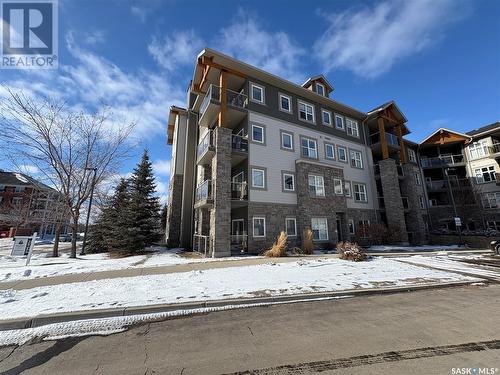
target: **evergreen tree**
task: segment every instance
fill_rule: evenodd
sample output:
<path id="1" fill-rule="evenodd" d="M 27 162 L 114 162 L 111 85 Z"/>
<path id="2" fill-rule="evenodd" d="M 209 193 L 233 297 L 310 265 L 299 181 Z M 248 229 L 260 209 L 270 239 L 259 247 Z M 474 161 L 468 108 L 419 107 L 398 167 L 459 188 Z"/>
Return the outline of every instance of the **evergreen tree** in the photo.
<path id="1" fill-rule="evenodd" d="M 109 251 L 113 252 L 124 253 L 122 254 L 134 252 L 134 247 L 132 246 L 133 236 L 134 219 L 132 215 L 131 206 L 131 194 L 130 181 L 122 178 L 116 188 L 115 193 L 106 214 L 107 227 L 110 228 L 106 236 L 106 241 Z"/>
<path id="2" fill-rule="evenodd" d="M 108 218 L 109 210 L 109 203 L 106 203 L 102 208 L 101 206 L 101 211 L 98 216 L 95 223 L 89 228 L 89 232 L 87 241 L 86 250 L 89 253 L 99 253 L 108 252 L 109 250 L 106 242 L 107 238 L 106 237 L 111 229 L 109 225 L 110 223 Z"/>
<path id="3" fill-rule="evenodd" d="M 156 188 L 152 167 L 147 151 L 145 150 L 141 161 L 135 169 L 131 178 L 131 190 L 130 207 L 133 226 L 131 228 L 131 247 L 132 251 L 140 251 L 158 241 L 161 237 L 160 222 L 160 207 L 159 198 L 155 196 Z"/>
<path id="4" fill-rule="evenodd" d="M 161 220 L 160 224 L 161 228 L 161 232 L 163 235 L 166 231 L 167 218 L 168 208 L 168 204 L 165 204 L 162 209 L 161 214 Z"/>

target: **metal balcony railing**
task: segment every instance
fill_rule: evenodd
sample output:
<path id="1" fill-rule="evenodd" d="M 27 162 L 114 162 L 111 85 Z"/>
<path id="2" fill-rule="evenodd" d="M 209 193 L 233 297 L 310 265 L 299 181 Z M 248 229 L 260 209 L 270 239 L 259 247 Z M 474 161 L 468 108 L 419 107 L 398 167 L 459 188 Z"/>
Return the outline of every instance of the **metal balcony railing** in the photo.
<path id="1" fill-rule="evenodd" d="M 231 199 L 233 200 L 237 200 L 244 201 L 248 199 L 247 186 L 247 182 L 232 182 L 231 185 Z"/>
<path id="2" fill-rule="evenodd" d="M 199 201 L 212 199 L 212 181 L 210 180 L 206 180 L 200 184 L 196 189 L 196 193 L 195 196 L 196 202 L 200 202 Z"/>
<path id="3" fill-rule="evenodd" d="M 209 148 L 209 147 L 213 147 L 213 131 L 209 130 L 201 140 L 198 145 L 197 152 L 197 156 L 198 158 L 204 154 Z"/>
<path id="4" fill-rule="evenodd" d="M 242 93 L 238 92 L 228 89 L 226 89 L 226 103 L 230 106 L 239 108 L 246 109 L 248 104 L 248 96 Z M 200 107 L 200 115 L 202 116 L 206 110 L 211 101 L 220 102 L 221 98 L 221 90 L 220 86 L 210 85 Z"/>
<path id="5" fill-rule="evenodd" d="M 248 152 L 248 142 L 247 138 L 244 137 L 239 135 L 233 134 L 232 137 L 232 149 L 241 152 Z"/>
<path id="6" fill-rule="evenodd" d="M 215 85 L 210 85 L 200 107 L 200 115 L 204 115 L 203 114 L 207 108 L 211 100 L 220 101 L 220 87 Z"/>
<path id="7" fill-rule="evenodd" d="M 464 162 L 464 157 L 461 153 L 457 155 L 445 155 L 440 157 L 426 158 L 421 158 L 421 166 L 424 167 L 436 167 L 448 165 L 452 165 L 462 163 Z"/>
<path id="8" fill-rule="evenodd" d="M 393 134 L 389 133 L 386 132 L 385 135 L 386 142 L 391 145 L 395 146 L 399 146 L 399 141 L 397 136 Z"/>
<path id="9" fill-rule="evenodd" d="M 447 182 L 444 180 L 427 180 L 426 183 L 427 188 L 430 190 L 438 190 L 447 189 Z"/>
<path id="10" fill-rule="evenodd" d="M 229 89 L 227 89 L 226 92 L 227 100 L 227 104 L 234 107 L 243 108 L 243 109 L 247 108 L 248 102 L 248 96 L 242 93 L 237 92 Z"/>
<path id="11" fill-rule="evenodd" d="M 494 143 L 490 148 L 490 152 L 491 154 L 500 153 L 500 143 Z"/>

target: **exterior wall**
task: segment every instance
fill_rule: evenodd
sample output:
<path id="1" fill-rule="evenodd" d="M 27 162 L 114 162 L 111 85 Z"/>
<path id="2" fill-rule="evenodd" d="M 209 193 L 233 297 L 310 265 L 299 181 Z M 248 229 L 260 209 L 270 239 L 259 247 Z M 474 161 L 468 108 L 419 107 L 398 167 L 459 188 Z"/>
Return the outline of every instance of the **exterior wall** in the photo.
<path id="1" fill-rule="evenodd" d="M 169 193 L 169 200 L 167 212 L 166 241 L 168 247 L 178 247 L 180 242 L 181 222 L 182 201 L 183 175 L 175 175 L 170 178 Z"/>
<path id="2" fill-rule="evenodd" d="M 187 116 L 177 116 L 176 119 L 172 147 L 172 154 L 171 175 L 180 174 L 184 174 L 184 168 L 186 147 L 187 125 Z"/>
<path id="3" fill-rule="evenodd" d="M 419 245 L 427 242 L 427 232 L 423 216 L 427 213 L 425 209 L 426 193 L 424 187 L 424 180 L 420 169 L 417 165 L 410 163 L 405 163 L 403 167 L 405 177 L 401 182 L 401 190 L 404 196 L 408 197 L 409 211 L 406 215 L 406 227 L 408 232 L 410 233 L 409 238 L 410 243 Z M 416 175 L 420 175 L 420 185 L 417 185 Z M 424 205 L 423 209 L 420 205 L 420 196 L 423 199 Z"/>
<path id="4" fill-rule="evenodd" d="M 349 219 L 352 219 L 354 223 L 354 234 L 348 233 L 348 229 L 346 226 L 345 236 L 347 236 L 343 238 L 352 242 L 356 242 L 363 246 L 368 244 L 369 240 L 366 238 L 361 237 L 357 234 L 357 230 L 359 226 L 359 222 L 368 220 L 371 223 L 377 223 L 380 221 L 376 211 L 374 210 L 369 210 L 349 209 L 348 207 L 346 215 L 346 222 L 348 223 Z"/>

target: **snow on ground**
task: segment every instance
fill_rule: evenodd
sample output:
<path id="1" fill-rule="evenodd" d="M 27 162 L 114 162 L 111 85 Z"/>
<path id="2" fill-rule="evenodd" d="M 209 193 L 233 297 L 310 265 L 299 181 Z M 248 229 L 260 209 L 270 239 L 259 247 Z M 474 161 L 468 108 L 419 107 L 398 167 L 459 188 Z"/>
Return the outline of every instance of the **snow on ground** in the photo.
<path id="1" fill-rule="evenodd" d="M 477 279 L 456 274 L 406 264 L 386 258 L 378 259 L 358 263 L 334 259 L 300 260 L 296 262 L 267 264 L 193 271 L 189 272 L 108 279 L 40 287 L 16 291 L 11 289 L 0 291 L 0 319 L 30 317 L 38 315 L 82 310 L 170 303 L 176 303 L 246 297 L 286 295 L 315 292 L 334 291 L 392 286 L 405 286 L 431 282 L 466 281 L 477 281 Z"/>
<path id="2" fill-rule="evenodd" d="M 158 252 L 145 255 L 132 256 L 123 258 L 109 258 L 108 254 L 92 254 L 80 256 L 76 259 L 70 259 L 68 253 L 61 253 L 61 256 L 57 258 L 47 257 L 47 252 L 38 251 L 36 245 L 30 263 L 27 267 L 26 264 L 26 258 L 20 257 L 12 257 L 10 254 L 10 248 L 0 250 L 0 282 L 23 280 L 44 277 L 50 277 L 68 274 L 87 273 L 131 268 L 146 267 L 169 266 L 192 263 L 243 259 L 240 257 L 232 257 L 228 259 L 198 258 L 190 258 L 179 255 L 180 249 L 161 250 Z M 245 257 L 246 260 L 251 257 Z"/>
<path id="3" fill-rule="evenodd" d="M 413 246 L 381 245 L 379 246 L 372 246 L 367 249 L 368 252 L 374 251 L 381 252 L 408 252 L 429 251 L 436 251 L 457 250 L 465 248 L 458 245 L 431 245 Z"/>

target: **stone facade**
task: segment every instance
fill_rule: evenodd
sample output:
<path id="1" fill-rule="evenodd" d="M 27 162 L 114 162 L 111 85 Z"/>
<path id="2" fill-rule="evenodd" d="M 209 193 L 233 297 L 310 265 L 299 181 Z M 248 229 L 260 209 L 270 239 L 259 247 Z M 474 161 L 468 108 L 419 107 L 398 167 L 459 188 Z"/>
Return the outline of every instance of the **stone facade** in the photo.
<path id="1" fill-rule="evenodd" d="M 411 244 L 420 245 L 425 243 L 428 241 L 426 228 L 424 220 L 425 210 L 420 207 L 420 197 L 424 198 L 426 195 L 423 189 L 423 178 L 419 166 L 409 163 L 403 164 L 404 178 L 401 182 L 401 190 L 403 195 L 407 197 L 409 208 L 406 213 L 406 226 L 409 233 L 409 241 Z M 415 176 L 417 173 L 420 177 L 420 185 L 417 185 Z"/>
<path id="2" fill-rule="evenodd" d="M 212 160 L 212 181 L 213 207 L 210 213 L 210 232 L 211 254 L 214 257 L 222 257 L 231 255 L 230 246 L 231 222 L 231 138 L 232 131 L 229 128 L 217 127 L 214 131 L 215 135 L 215 154 Z"/>
<path id="3" fill-rule="evenodd" d="M 380 170 L 380 175 L 381 181 L 388 227 L 397 230 L 400 234 L 400 243 L 408 243 L 408 238 L 405 220 L 405 216 L 399 183 L 399 178 L 395 160 L 391 159 L 386 159 L 378 162 Z"/>
<path id="4" fill-rule="evenodd" d="M 359 222 L 368 220 L 371 224 L 379 222 L 379 218 L 376 211 L 368 209 L 364 210 L 356 209 L 347 209 L 346 219 L 347 223 L 349 219 L 353 219 L 356 230 L 359 226 Z M 353 242 L 355 242 L 363 246 L 370 244 L 368 238 L 364 238 L 355 233 L 355 234 L 348 233 L 348 226 L 345 229 L 345 236 L 343 239 Z"/>
<path id="5" fill-rule="evenodd" d="M 166 242 L 168 247 L 178 247 L 180 242 L 181 220 L 182 199 L 183 181 L 183 175 L 175 175 L 170 179 L 169 192 L 169 202 L 167 211 Z"/>

